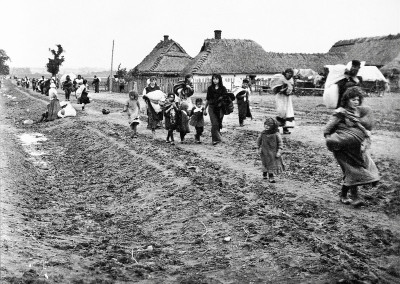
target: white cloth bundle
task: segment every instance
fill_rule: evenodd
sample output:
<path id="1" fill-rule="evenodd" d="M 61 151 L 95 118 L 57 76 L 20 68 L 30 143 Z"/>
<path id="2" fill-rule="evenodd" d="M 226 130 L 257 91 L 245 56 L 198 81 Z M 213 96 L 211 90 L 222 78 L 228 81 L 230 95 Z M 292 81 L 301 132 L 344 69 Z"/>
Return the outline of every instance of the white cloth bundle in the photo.
<path id="1" fill-rule="evenodd" d="M 339 88 L 337 84 L 332 84 L 327 88 L 325 87 L 323 95 L 323 101 L 324 105 L 328 108 L 336 108 L 338 103 L 339 95 Z"/>
<path id="2" fill-rule="evenodd" d="M 57 115 L 61 118 L 68 117 L 72 117 L 77 115 L 76 111 L 70 102 L 62 101 L 61 100 L 60 105 L 62 108 L 65 104 L 66 106 L 59 111 Z"/>
<path id="3" fill-rule="evenodd" d="M 143 95 L 149 99 L 152 106 L 155 112 L 158 113 L 162 111 L 162 109 L 160 105 L 160 102 L 165 102 L 166 98 L 166 94 L 159 90 L 156 90 Z"/>

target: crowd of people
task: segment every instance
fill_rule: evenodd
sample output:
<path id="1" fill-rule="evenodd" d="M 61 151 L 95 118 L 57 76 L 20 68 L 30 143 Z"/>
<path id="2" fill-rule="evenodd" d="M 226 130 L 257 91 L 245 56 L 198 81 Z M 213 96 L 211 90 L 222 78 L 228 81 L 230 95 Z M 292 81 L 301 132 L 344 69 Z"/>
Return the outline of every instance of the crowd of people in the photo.
<path id="1" fill-rule="evenodd" d="M 151 130 L 154 140 L 156 136 L 156 130 L 163 127 L 168 131 L 164 142 L 175 146 L 175 132 L 179 132 L 180 143 L 188 143 L 185 139 L 186 135 L 191 132 L 190 125 L 195 129 L 194 140 L 197 145 L 201 143 L 205 125 L 204 117 L 209 115 L 211 126 L 211 135 L 212 145 L 219 145 L 222 141 L 223 120 L 225 115 L 232 113 L 234 99 L 237 103 L 239 126 L 243 126 L 246 118 L 252 119 L 250 104 L 251 89 L 249 79 L 244 79 L 241 85 L 229 91 L 224 85 L 220 74 L 212 74 L 211 83 L 207 90 L 205 101 L 201 98 L 197 98 L 193 104 L 191 96 L 194 94 L 193 75 L 187 75 L 184 80 L 178 82 L 168 94 L 164 94 L 158 85 L 156 77 L 150 77 L 147 85 L 141 94 L 146 105 L 147 119 L 147 128 Z M 356 76 L 360 67 L 360 61 L 353 60 L 350 68 L 346 69 L 343 79 L 336 82 L 339 94 L 336 108 L 333 113 L 323 132 L 328 150 L 332 152 L 343 172 L 343 179 L 340 199 L 343 204 L 363 205 L 358 196 L 358 186 L 370 184 L 375 186 L 380 179 L 378 170 L 369 153 L 371 130 L 373 126 L 372 109 L 362 105 L 365 94 L 360 85 L 363 79 Z M 275 177 L 286 169 L 282 156 L 284 145 L 281 133 L 287 135 L 291 133 L 289 129 L 294 127 L 294 113 L 292 99 L 294 89 L 293 74 L 293 69 L 286 69 L 283 73 L 274 75 L 271 80 L 271 89 L 275 95 L 276 109 L 276 116 L 266 118 L 264 122 L 264 128 L 260 133 L 256 143 L 262 164 L 262 177 L 275 184 Z M 50 98 L 50 102 L 40 121 L 49 121 L 64 116 L 63 108 L 67 107 L 70 100 L 70 96 L 73 91 L 83 111 L 89 102 L 87 87 L 87 80 L 78 75 L 73 81 L 68 75 L 62 84 L 67 104 L 61 105 L 57 97 L 57 87 L 55 78 L 47 79 L 32 80 L 32 89 L 46 93 L 46 81 L 50 82 L 47 92 Z M 129 98 L 124 106 L 123 112 L 127 112 L 132 138 L 138 138 L 138 126 L 141 122 L 140 115 L 142 111 L 138 91 L 129 91 Z M 94 91 L 98 92 L 99 80 L 93 80 Z M 29 80 L 25 79 L 25 87 L 29 88 Z"/>

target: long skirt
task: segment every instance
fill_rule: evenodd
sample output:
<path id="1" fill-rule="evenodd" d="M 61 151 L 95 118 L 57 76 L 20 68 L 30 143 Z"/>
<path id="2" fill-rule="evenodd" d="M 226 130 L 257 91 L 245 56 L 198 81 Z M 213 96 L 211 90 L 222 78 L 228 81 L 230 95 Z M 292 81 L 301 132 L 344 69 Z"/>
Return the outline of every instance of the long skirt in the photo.
<path id="1" fill-rule="evenodd" d="M 211 124 L 211 129 L 212 141 L 215 142 L 221 142 L 222 140 L 221 134 L 220 131 L 222 128 L 222 123 L 224 115 L 221 108 L 217 107 L 218 106 L 209 105 L 208 109 L 209 111 L 210 118 Z"/>
<path id="2" fill-rule="evenodd" d="M 163 119 L 163 113 L 161 112 L 157 113 L 152 106 L 151 103 L 147 103 L 147 107 L 148 123 L 147 129 L 155 130 L 156 129 L 161 127 L 161 123 Z"/>
<path id="3" fill-rule="evenodd" d="M 326 139 L 327 146 L 333 153 L 343 172 L 343 185 L 348 186 L 352 186 L 368 184 L 378 181 L 380 179 L 378 170 L 367 149 L 363 149 L 363 145 L 361 140 L 355 136 L 344 132 L 338 132 L 334 133 Z"/>
<path id="4" fill-rule="evenodd" d="M 248 101 L 241 101 L 243 102 L 238 102 L 238 111 L 239 121 L 241 121 L 241 122 L 247 118 L 252 118 L 252 115 L 250 110 L 250 106 Z"/>
<path id="5" fill-rule="evenodd" d="M 287 95 L 277 93 L 275 98 L 276 104 L 277 119 L 280 124 L 280 126 L 284 126 L 285 127 L 290 128 L 294 127 L 294 113 L 292 101 L 292 97 L 291 95 L 287 96 Z"/>

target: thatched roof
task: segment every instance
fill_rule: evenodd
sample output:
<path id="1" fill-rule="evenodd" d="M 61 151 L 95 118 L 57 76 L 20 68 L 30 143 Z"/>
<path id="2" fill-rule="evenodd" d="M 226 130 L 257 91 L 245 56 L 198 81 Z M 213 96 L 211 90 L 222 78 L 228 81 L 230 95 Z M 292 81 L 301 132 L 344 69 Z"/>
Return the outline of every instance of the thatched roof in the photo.
<path id="1" fill-rule="evenodd" d="M 287 68 L 312 69 L 318 72 L 322 72 L 324 65 L 344 63 L 343 54 L 305 54 L 295 53 L 291 54 L 281 53 L 267 52 L 257 43 L 251 40 L 231 39 L 206 39 L 199 54 L 183 69 L 183 74 L 189 73 L 203 75 L 209 75 L 214 73 L 227 74 L 272 74 L 281 72 Z"/>
<path id="2" fill-rule="evenodd" d="M 312 54 L 300 53 L 280 53 L 268 52 L 266 61 L 269 68 L 270 73 L 274 73 L 281 72 L 287 68 L 304 69 L 311 69 L 317 72 L 324 72 L 324 66 L 327 65 L 344 64 L 344 53 L 316 53 Z"/>
<path id="3" fill-rule="evenodd" d="M 362 61 L 366 61 L 366 65 L 372 65 L 380 67 L 390 64 L 397 58 L 399 58 L 400 52 L 400 34 L 392 35 L 376 37 L 360 38 L 348 40 L 343 40 L 336 42 L 328 52 L 335 52 L 333 53 L 342 52 L 346 54 L 345 58 L 347 62 L 356 59 Z"/>
<path id="4" fill-rule="evenodd" d="M 167 75 L 180 74 L 182 70 L 192 59 L 180 45 L 172 39 L 168 39 L 168 36 L 164 36 L 164 40 L 159 42 L 151 52 L 144 58 L 142 62 L 135 67 L 135 71 L 139 74 L 144 75 Z"/>
<path id="5" fill-rule="evenodd" d="M 206 75 L 215 73 L 228 74 L 261 74 L 268 73 L 268 68 L 261 59 L 265 58 L 266 53 L 260 45 L 251 40 L 229 39 L 206 39 L 199 54 L 184 68 L 183 73 L 201 74 Z"/>

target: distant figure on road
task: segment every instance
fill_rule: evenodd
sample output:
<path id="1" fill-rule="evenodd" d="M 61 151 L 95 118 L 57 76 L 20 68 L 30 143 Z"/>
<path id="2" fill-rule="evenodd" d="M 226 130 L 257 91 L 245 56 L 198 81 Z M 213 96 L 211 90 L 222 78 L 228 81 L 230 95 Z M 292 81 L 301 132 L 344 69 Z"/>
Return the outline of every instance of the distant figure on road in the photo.
<path id="1" fill-rule="evenodd" d="M 66 76 L 66 80 L 63 84 L 63 89 L 65 93 L 65 97 L 66 101 L 70 101 L 70 94 L 72 93 L 73 89 L 73 84 L 69 75 Z"/>
<path id="2" fill-rule="evenodd" d="M 94 89 L 95 93 L 99 93 L 99 91 L 100 79 L 96 77 L 98 76 L 94 75 L 94 78 L 92 84 L 94 87 Z"/>
<path id="3" fill-rule="evenodd" d="M 119 91 L 121 94 L 124 90 L 125 86 L 125 79 L 122 77 L 121 76 L 118 80 L 119 87 Z"/>
<path id="4" fill-rule="evenodd" d="M 79 86 L 80 86 L 76 92 L 76 93 L 78 100 L 78 104 L 83 104 L 82 106 L 82 110 L 85 110 L 85 105 L 90 103 L 89 96 L 88 98 L 88 93 L 86 83 L 87 85 L 87 80 L 85 79 L 83 79 Z"/>

